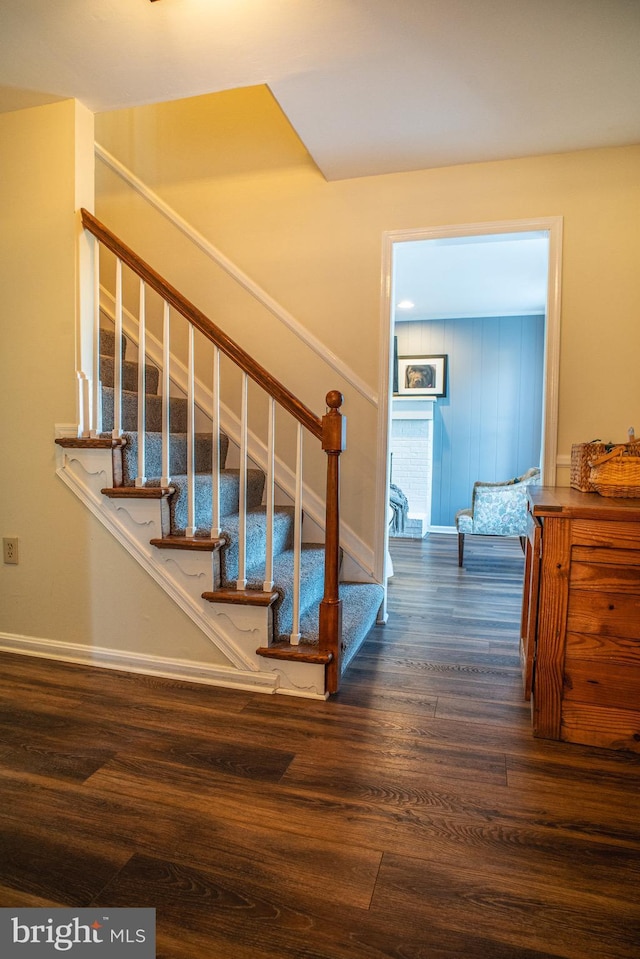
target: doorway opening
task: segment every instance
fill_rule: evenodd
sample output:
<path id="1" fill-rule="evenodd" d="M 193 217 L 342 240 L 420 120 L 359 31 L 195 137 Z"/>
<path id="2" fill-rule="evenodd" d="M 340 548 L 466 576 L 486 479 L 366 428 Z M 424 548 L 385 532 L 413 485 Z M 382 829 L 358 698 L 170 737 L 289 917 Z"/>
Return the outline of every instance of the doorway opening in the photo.
<path id="1" fill-rule="evenodd" d="M 539 464 L 544 484 L 555 483 L 559 349 L 561 217 L 387 233 L 385 238 L 383 344 L 388 346 L 388 363 L 383 362 L 381 390 L 388 411 L 380 446 L 384 451 L 387 473 L 383 507 L 386 514 L 384 555 L 388 557 L 388 536 L 398 534 L 398 504 L 389 505 L 398 488 L 406 494 L 403 535 L 419 538 L 431 531 L 452 531 L 455 511 L 468 505 L 473 479 L 501 480 Z"/>

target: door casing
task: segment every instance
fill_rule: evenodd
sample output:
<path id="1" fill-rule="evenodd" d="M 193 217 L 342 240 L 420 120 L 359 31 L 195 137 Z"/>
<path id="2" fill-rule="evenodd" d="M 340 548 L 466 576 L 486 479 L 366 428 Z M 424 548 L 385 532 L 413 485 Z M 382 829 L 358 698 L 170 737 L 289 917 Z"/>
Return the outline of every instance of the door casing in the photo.
<path id="1" fill-rule="evenodd" d="M 388 546 L 387 502 L 390 479 L 390 462 L 389 449 L 391 422 L 393 339 L 394 324 L 392 311 L 393 297 L 393 248 L 395 243 L 445 238 L 507 233 L 546 231 L 549 236 L 549 255 L 544 350 L 541 472 L 543 485 L 555 485 L 556 475 L 560 352 L 562 216 L 553 216 L 528 219 L 484 222 L 385 232 L 383 236 L 381 295 L 379 389 L 378 445 L 376 462 L 380 464 L 376 486 L 376 528 L 383 531 L 383 542 L 376 552 L 376 574 L 379 582 L 385 582 L 385 564 Z M 384 610 L 381 621 L 387 619 Z"/>

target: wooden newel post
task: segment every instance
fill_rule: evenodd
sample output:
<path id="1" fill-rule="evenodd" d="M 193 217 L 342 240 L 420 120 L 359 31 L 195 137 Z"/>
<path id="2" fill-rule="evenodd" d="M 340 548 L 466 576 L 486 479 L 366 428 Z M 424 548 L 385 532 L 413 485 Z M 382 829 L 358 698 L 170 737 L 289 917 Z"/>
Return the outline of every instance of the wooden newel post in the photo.
<path id="1" fill-rule="evenodd" d="M 342 603 L 339 596 L 340 538 L 340 454 L 345 448 L 346 420 L 340 412 L 344 396 L 338 391 L 331 391 L 326 396 L 327 412 L 322 419 L 322 448 L 328 455 L 327 466 L 324 595 L 319 608 L 319 647 L 321 651 L 331 652 L 334 658 L 327 667 L 326 682 L 328 693 L 335 693 L 339 688 L 342 635 Z"/>

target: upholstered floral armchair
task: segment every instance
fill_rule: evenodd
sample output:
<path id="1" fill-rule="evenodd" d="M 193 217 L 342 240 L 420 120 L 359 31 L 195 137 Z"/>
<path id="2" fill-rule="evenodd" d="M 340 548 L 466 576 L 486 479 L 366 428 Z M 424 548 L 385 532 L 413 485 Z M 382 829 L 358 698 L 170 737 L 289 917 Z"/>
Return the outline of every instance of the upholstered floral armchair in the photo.
<path id="1" fill-rule="evenodd" d="M 464 540 L 465 534 L 476 534 L 502 536 L 519 536 L 523 544 L 527 531 L 527 519 L 526 490 L 528 485 L 539 482 L 540 472 L 538 468 L 531 468 L 521 476 L 505 482 L 484 482 L 478 481 L 474 483 L 471 507 L 458 511 L 455 517 L 455 523 L 458 535 L 458 566 L 463 566 Z"/>

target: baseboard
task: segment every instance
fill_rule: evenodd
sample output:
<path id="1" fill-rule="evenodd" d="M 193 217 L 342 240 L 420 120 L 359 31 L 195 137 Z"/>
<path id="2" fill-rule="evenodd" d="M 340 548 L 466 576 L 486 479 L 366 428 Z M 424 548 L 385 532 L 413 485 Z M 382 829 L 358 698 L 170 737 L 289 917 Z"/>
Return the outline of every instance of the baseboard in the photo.
<path id="1" fill-rule="evenodd" d="M 14 634 L 0 633 L 0 651 L 94 667 L 155 676 L 162 678 L 201 684 L 236 688 L 242 690 L 272 694 L 277 692 L 278 677 L 269 673 L 253 672 L 211 665 L 206 663 L 172 659 L 146 654 L 142 654 L 99 647 L 87 647 L 80 644 L 60 642 L 44 638 L 22 636 Z"/>

